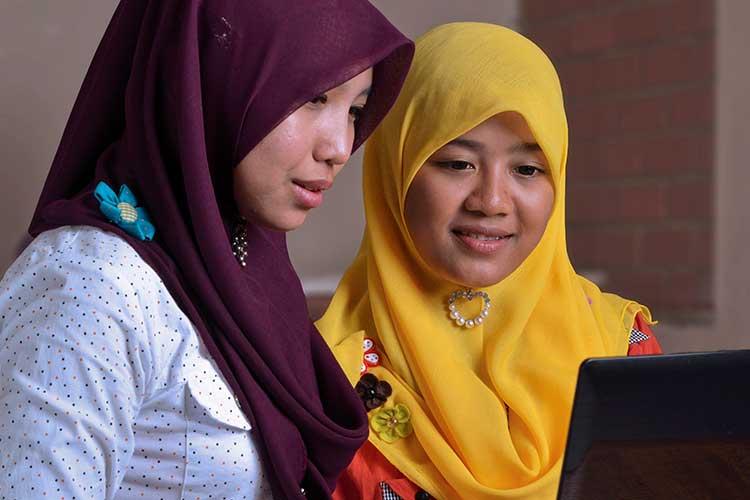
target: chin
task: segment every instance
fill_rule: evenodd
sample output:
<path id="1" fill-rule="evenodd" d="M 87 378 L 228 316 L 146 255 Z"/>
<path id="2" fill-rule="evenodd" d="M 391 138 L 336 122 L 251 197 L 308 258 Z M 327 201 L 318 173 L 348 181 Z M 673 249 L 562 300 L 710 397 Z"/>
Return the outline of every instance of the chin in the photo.
<path id="1" fill-rule="evenodd" d="M 483 270 L 473 270 L 469 272 L 459 272 L 454 274 L 451 280 L 464 287 L 477 289 L 492 286 L 503 280 L 508 275 L 505 273 L 499 272 L 495 270 Z"/>
<path id="2" fill-rule="evenodd" d="M 306 214 L 301 215 L 297 214 L 291 214 L 286 217 L 272 217 L 256 219 L 253 222 L 269 229 L 281 232 L 287 232 L 292 231 L 302 226 L 306 219 Z"/>

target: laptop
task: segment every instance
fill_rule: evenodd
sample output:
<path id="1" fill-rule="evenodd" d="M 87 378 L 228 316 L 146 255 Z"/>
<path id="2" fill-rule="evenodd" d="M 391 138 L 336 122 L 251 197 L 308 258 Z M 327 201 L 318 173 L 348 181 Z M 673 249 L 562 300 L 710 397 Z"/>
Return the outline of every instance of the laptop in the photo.
<path id="1" fill-rule="evenodd" d="M 750 500 L 750 350 L 652 356 L 601 358 L 587 359 L 580 367 L 557 500 Z"/>

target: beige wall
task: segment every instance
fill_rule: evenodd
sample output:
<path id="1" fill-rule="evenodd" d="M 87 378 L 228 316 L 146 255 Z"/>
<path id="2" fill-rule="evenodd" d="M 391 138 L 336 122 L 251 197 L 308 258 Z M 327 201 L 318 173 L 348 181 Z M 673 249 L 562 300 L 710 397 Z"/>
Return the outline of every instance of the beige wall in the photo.
<path id="1" fill-rule="evenodd" d="M 308 292 L 323 294 L 332 290 L 343 272 L 356 253 L 362 234 L 364 223 L 361 190 L 361 151 L 359 151 L 337 178 L 334 188 L 328 192 L 324 205 L 309 215 L 306 225 L 289 235 L 290 254 Z M 435 25 L 456 21 L 479 21 L 496 23 L 511 27 L 518 27 L 519 5 L 518 0 L 464 0 L 460 2 L 453 0 L 371 0 L 397 27 L 410 37 L 415 38 Z"/>
<path id="2" fill-rule="evenodd" d="M 750 252 L 750 225 L 747 221 L 750 192 L 750 170 L 747 159 L 747 148 L 750 143 L 750 101 L 747 96 L 750 85 L 750 68 L 748 64 L 750 44 L 750 34 L 747 29 L 747 21 L 750 17 L 750 2 L 733 0 L 718 0 L 717 115 L 717 203 L 715 208 L 717 216 L 716 255 L 716 281 L 717 327 L 710 340 L 710 345 L 750 348 L 750 333 L 744 320 L 750 304 Z"/>
<path id="3" fill-rule="evenodd" d="M 24 236 L 54 153 L 86 70 L 116 4 L 116 0 L 66 0 L 62 1 L 42 0 L 0 0 L 0 111 L 0 235 L 0 275 L 13 259 L 19 244 Z"/>

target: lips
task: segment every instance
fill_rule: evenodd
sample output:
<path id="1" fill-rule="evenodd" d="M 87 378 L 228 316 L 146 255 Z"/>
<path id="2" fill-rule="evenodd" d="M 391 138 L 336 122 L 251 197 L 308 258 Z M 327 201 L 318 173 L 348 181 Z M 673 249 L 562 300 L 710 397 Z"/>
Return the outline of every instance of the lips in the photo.
<path id="1" fill-rule="evenodd" d="M 452 230 L 452 232 L 461 243 L 470 250 L 482 254 L 491 254 L 505 247 L 508 241 L 513 238 L 514 234 L 506 231 L 494 228 L 470 227 L 460 227 Z"/>
<path id="2" fill-rule="evenodd" d="M 295 200 L 300 207 L 304 209 L 311 209 L 316 208 L 322 204 L 324 196 L 323 192 L 332 186 L 332 181 L 325 179 L 316 179 L 312 180 L 293 180 L 293 188 Z"/>
<path id="3" fill-rule="evenodd" d="M 326 179 L 319 179 L 315 180 L 293 180 L 293 183 L 298 186 L 310 191 L 313 192 L 325 191 L 331 187 L 333 183 Z"/>

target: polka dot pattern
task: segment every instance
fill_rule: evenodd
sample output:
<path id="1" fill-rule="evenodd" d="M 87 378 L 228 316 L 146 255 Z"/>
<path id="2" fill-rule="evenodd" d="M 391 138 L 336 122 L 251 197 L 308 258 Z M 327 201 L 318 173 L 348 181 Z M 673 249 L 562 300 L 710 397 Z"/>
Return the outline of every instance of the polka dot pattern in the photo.
<path id="1" fill-rule="evenodd" d="M 87 499 L 271 499 L 270 488 L 261 466 L 251 426 L 237 404 L 234 395 L 202 343 L 190 321 L 176 305 L 160 278 L 123 239 L 93 227 L 64 227 L 38 236 L 12 266 L 0 283 L 0 500 L 24 498 Z"/>

